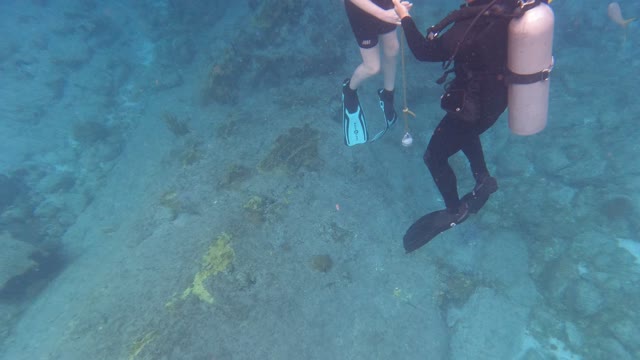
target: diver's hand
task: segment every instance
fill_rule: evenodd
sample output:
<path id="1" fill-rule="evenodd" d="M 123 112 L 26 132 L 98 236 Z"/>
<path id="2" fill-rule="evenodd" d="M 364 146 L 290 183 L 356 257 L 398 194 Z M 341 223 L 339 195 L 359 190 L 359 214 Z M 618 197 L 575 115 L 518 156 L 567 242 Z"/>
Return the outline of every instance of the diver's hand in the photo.
<path id="1" fill-rule="evenodd" d="M 407 1 L 393 0 L 394 8 L 394 10 L 399 18 L 401 19 L 407 16 L 410 16 L 410 11 L 413 5 L 413 4 Z"/>
<path id="2" fill-rule="evenodd" d="M 400 25 L 401 23 L 401 19 L 398 15 L 394 9 L 387 9 L 389 10 L 384 10 L 381 17 L 379 17 L 379 19 L 385 22 L 390 23 L 396 25 Z"/>

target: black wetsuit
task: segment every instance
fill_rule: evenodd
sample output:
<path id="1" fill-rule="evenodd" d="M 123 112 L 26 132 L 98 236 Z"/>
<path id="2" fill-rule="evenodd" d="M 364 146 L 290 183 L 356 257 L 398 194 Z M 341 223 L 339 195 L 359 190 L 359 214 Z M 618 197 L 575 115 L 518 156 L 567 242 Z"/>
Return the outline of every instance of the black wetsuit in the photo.
<path id="1" fill-rule="evenodd" d="M 378 36 L 395 30 L 397 26 L 383 21 L 366 12 L 355 5 L 349 0 L 345 0 L 344 3 L 347 15 L 353 32 L 360 48 L 372 48 L 378 44 Z M 393 8 L 392 0 L 370 0 L 375 4 L 383 9 L 387 10 Z"/>
<path id="2" fill-rule="evenodd" d="M 411 51 L 418 60 L 433 62 L 445 62 L 455 53 L 453 64 L 455 79 L 447 84 L 441 105 L 448 112 L 435 129 L 424 156 L 424 160 L 427 165 L 448 209 L 456 211 L 460 205 L 456 176 L 448 162 L 449 157 L 461 150 L 469 160 L 474 177 L 478 183 L 489 175 L 487 168 L 479 135 L 492 126 L 507 107 L 507 89 L 503 79 L 507 55 L 507 30 L 510 19 L 503 17 L 481 16 L 477 20 L 456 51 L 456 47 L 474 18 L 457 21 L 444 33 L 432 40 L 428 40 L 420 33 L 411 17 L 402 18 L 402 25 Z M 474 6 L 486 6 L 491 0 L 475 0 Z"/>

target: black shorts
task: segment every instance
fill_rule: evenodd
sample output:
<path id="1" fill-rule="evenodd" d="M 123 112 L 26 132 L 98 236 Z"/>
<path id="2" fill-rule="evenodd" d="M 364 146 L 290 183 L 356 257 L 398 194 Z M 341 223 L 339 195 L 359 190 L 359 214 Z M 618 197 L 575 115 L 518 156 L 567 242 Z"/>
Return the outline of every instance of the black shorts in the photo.
<path id="1" fill-rule="evenodd" d="M 397 26 L 393 24 L 382 21 L 378 19 L 359 8 L 348 0 L 345 0 L 344 2 L 348 18 L 353 32 L 360 47 L 363 48 L 371 48 L 377 45 L 379 35 L 385 34 L 395 30 Z M 389 9 L 393 8 L 393 4 L 391 0 L 373 0 L 373 2 L 384 9 Z"/>

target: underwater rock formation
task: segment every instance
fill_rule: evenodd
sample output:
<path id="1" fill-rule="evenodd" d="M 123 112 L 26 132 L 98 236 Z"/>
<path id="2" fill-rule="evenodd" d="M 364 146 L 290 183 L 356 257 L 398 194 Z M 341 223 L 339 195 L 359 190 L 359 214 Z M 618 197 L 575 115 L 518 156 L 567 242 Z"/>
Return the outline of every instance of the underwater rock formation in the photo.
<path id="1" fill-rule="evenodd" d="M 186 119 L 180 119 L 174 114 L 166 111 L 163 115 L 163 119 L 168 129 L 171 133 L 177 137 L 181 137 L 190 133 L 190 130 Z"/>
<path id="2" fill-rule="evenodd" d="M 4 209 L 11 205 L 15 200 L 18 195 L 20 188 L 20 186 L 16 180 L 7 176 L 3 174 L 0 174 L 0 213 L 4 212 Z"/>
<path id="3" fill-rule="evenodd" d="M 8 234 L 0 234 L 0 295 L 11 280 L 28 272 L 36 268 L 38 264 L 32 259 L 32 254 L 38 250 L 35 247 L 25 242 L 16 240 Z"/>
<path id="4" fill-rule="evenodd" d="M 323 163 L 318 152 L 319 132 L 306 124 L 302 128 L 294 127 L 289 129 L 287 133 L 280 135 L 276 140 L 276 144 L 259 165 L 259 170 L 270 171 L 278 169 L 284 170 L 285 172 L 295 174 L 302 170 L 315 171 L 319 170 Z"/>
<path id="5" fill-rule="evenodd" d="M 269 0 L 250 5 L 252 12 L 244 27 L 229 41 L 229 45 L 215 57 L 210 66 L 201 94 L 203 105 L 214 103 L 235 103 L 239 98 L 238 90 L 240 85 L 261 86 L 272 88 L 274 82 L 279 82 L 285 78 L 303 78 L 326 75 L 340 68 L 346 61 L 344 42 L 351 40 L 342 35 L 345 23 L 342 18 L 326 12 L 324 3 L 310 0 L 295 1 Z"/>

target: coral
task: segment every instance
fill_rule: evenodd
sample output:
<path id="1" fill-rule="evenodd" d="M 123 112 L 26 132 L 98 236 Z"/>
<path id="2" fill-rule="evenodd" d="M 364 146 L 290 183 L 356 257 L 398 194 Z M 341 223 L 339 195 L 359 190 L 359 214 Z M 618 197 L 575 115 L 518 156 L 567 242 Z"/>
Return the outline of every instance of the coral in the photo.
<path id="1" fill-rule="evenodd" d="M 203 78 L 200 94 L 202 106 L 214 103 L 232 104 L 242 100 L 242 88 L 247 87 L 268 89 L 272 92 L 272 83 L 287 84 L 281 79 L 291 79 L 304 80 L 317 76 L 324 76 L 329 73 L 339 71 L 348 58 L 344 45 L 346 40 L 341 36 L 345 29 L 344 23 L 325 13 L 322 2 L 306 0 L 265 0 L 259 1 L 251 0 L 249 4 L 251 11 L 244 21 L 244 26 L 235 31 L 225 47 L 212 54 L 212 60 L 200 78 Z M 299 90 L 281 97 L 280 101 L 287 102 L 291 97 L 293 102 L 305 105 L 311 102 L 323 101 L 318 94 L 303 94 Z M 296 52 L 291 51 L 291 43 L 295 44 Z M 193 31 L 193 21 L 189 25 L 189 30 Z"/>
<path id="2" fill-rule="evenodd" d="M 293 21 L 296 21 L 302 15 L 304 8 L 304 4 L 298 0 L 269 0 L 263 2 L 262 6 L 253 20 L 253 24 L 257 29 L 257 31 L 274 32 L 285 24 L 289 24 Z"/>
<path id="3" fill-rule="evenodd" d="M 213 295 L 209 292 L 205 285 L 206 280 L 210 277 L 214 276 L 223 271 L 227 270 L 235 258 L 235 253 L 233 249 L 230 245 L 231 237 L 229 234 L 223 232 L 210 246 L 202 258 L 201 270 L 195 275 L 191 286 L 184 291 L 181 298 L 185 299 L 190 295 L 194 295 L 202 301 L 210 304 L 214 303 Z"/>
<path id="4" fill-rule="evenodd" d="M 329 254 L 323 254 L 321 255 L 316 255 L 311 257 L 310 262 L 310 267 L 314 270 L 324 273 L 328 272 L 333 266 L 333 261 Z"/>
<path id="5" fill-rule="evenodd" d="M 181 194 L 176 191 L 172 190 L 168 190 L 163 193 L 159 201 L 160 205 L 166 208 L 171 212 L 171 217 L 173 221 L 181 214 L 199 214 L 199 208 L 197 202 L 192 199 L 191 197 L 184 193 Z"/>
<path id="6" fill-rule="evenodd" d="M 410 301 L 413 299 L 413 295 L 404 290 L 400 288 L 396 287 L 393 291 L 393 296 L 399 300 L 406 303 L 411 306 L 417 309 L 420 309 Z"/>
<path id="7" fill-rule="evenodd" d="M 454 272 L 447 277 L 445 282 L 447 290 L 446 293 L 446 300 L 451 303 L 458 305 L 464 304 L 469 299 L 476 289 L 478 285 L 473 277 L 468 274 L 461 272 Z"/>
<path id="8" fill-rule="evenodd" d="M 156 336 L 156 332 L 155 331 L 151 331 L 143 336 L 143 337 L 135 340 L 132 345 L 131 348 L 129 355 L 129 360 L 134 360 L 137 356 L 144 348 L 147 345 L 154 340 Z"/>
<path id="9" fill-rule="evenodd" d="M 172 219 L 176 219 L 180 211 L 181 205 L 178 197 L 178 193 L 174 191 L 167 191 L 160 197 L 160 205 L 166 208 L 170 211 L 172 215 Z"/>
<path id="10" fill-rule="evenodd" d="M 327 226 L 325 226 L 325 233 L 328 233 L 335 242 L 340 243 L 347 243 L 355 238 L 354 232 L 343 228 L 334 222 L 332 222 Z"/>
<path id="11" fill-rule="evenodd" d="M 280 135 L 276 140 L 276 144 L 267 156 L 260 163 L 258 167 L 262 170 L 269 171 L 277 169 L 281 169 L 288 173 L 296 173 L 303 169 L 314 171 L 319 170 L 323 163 L 319 156 L 318 149 L 319 134 L 317 130 L 312 129 L 307 123 L 302 128 L 296 127 L 290 128 L 288 133 Z"/>
<path id="12" fill-rule="evenodd" d="M 345 63 L 346 59 L 343 43 L 334 41 L 341 36 L 342 22 L 331 21 L 332 17 L 318 16 L 318 12 L 322 7 L 321 2 L 290 0 L 255 1 L 249 5 L 252 11 L 243 28 L 236 32 L 222 53 L 216 54 L 215 61 L 211 63 L 201 92 L 202 104 L 207 105 L 214 102 L 227 104 L 237 102 L 239 98 L 239 88 L 244 85 L 270 87 L 275 82 L 281 83 L 283 78 L 305 79 L 311 76 L 323 76 L 328 73 L 339 71 L 341 65 Z M 290 46 L 292 42 L 297 44 L 296 51 L 292 53 Z M 303 101 L 297 92 L 292 95 Z"/>
<path id="13" fill-rule="evenodd" d="M 252 196 L 243 207 L 246 210 L 249 220 L 254 223 L 261 223 L 265 222 L 266 218 L 266 201 L 262 197 L 256 196 Z"/>
<path id="14" fill-rule="evenodd" d="M 224 53 L 220 60 L 211 64 L 207 78 L 202 93 L 202 103 L 206 105 L 212 102 L 216 102 L 226 104 L 235 102 L 237 97 L 236 82 L 241 72 L 241 65 L 245 62 L 242 57 L 235 51 L 233 47 L 229 47 Z"/>
<path id="15" fill-rule="evenodd" d="M 167 127 L 176 137 L 181 137 L 191 132 L 185 120 L 180 120 L 176 115 L 171 113 L 165 112 L 163 116 L 163 119 Z"/>
<path id="16" fill-rule="evenodd" d="M 236 186 L 250 178 L 252 174 L 250 169 L 244 166 L 236 164 L 232 164 L 227 170 L 220 181 L 218 183 L 219 187 L 226 188 Z"/>
<path id="17" fill-rule="evenodd" d="M 247 217 L 249 221 L 255 224 L 261 224 L 265 222 L 269 216 L 275 214 L 275 209 L 273 205 L 276 204 L 276 200 L 255 195 L 254 195 L 243 206 L 246 212 Z"/>
<path id="18" fill-rule="evenodd" d="M 199 142 L 189 142 L 186 146 L 185 150 L 181 153 L 181 162 L 184 168 L 190 166 L 194 164 L 202 158 L 202 153 Z"/>
<path id="19" fill-rule="evenodd" d="M 263 198 L 262 198 L 258 196 L 254 196 L 249 199 L 249 200 L 244 206 L 245 209 L 252 212 L 261 212 L 263 209 L 264 203 Z"/>
<path id="20" fill-rule="evenodd" d="M 242 125 L 247 123 L 247 120 L 251 119 L 251 114 L 241 110 L 234 109 L 226 115 L 226 120 L 219 125 L 216 129 L 216 135 L 220 138 L 225 140 L 230 139 L 238 135 Z"/>
<path id="21" fill-rule="evenodd" d="M 86 121 L 82 122 L 77 122 L 73 124 L 72 131 L 72 136 L 75 141 L 83 145 L 87 145 L 92 144 L 99 142 L 105 141 L 111 134 L 111 129 L 105 125 L 99 122 L 95 121 Z"/>

